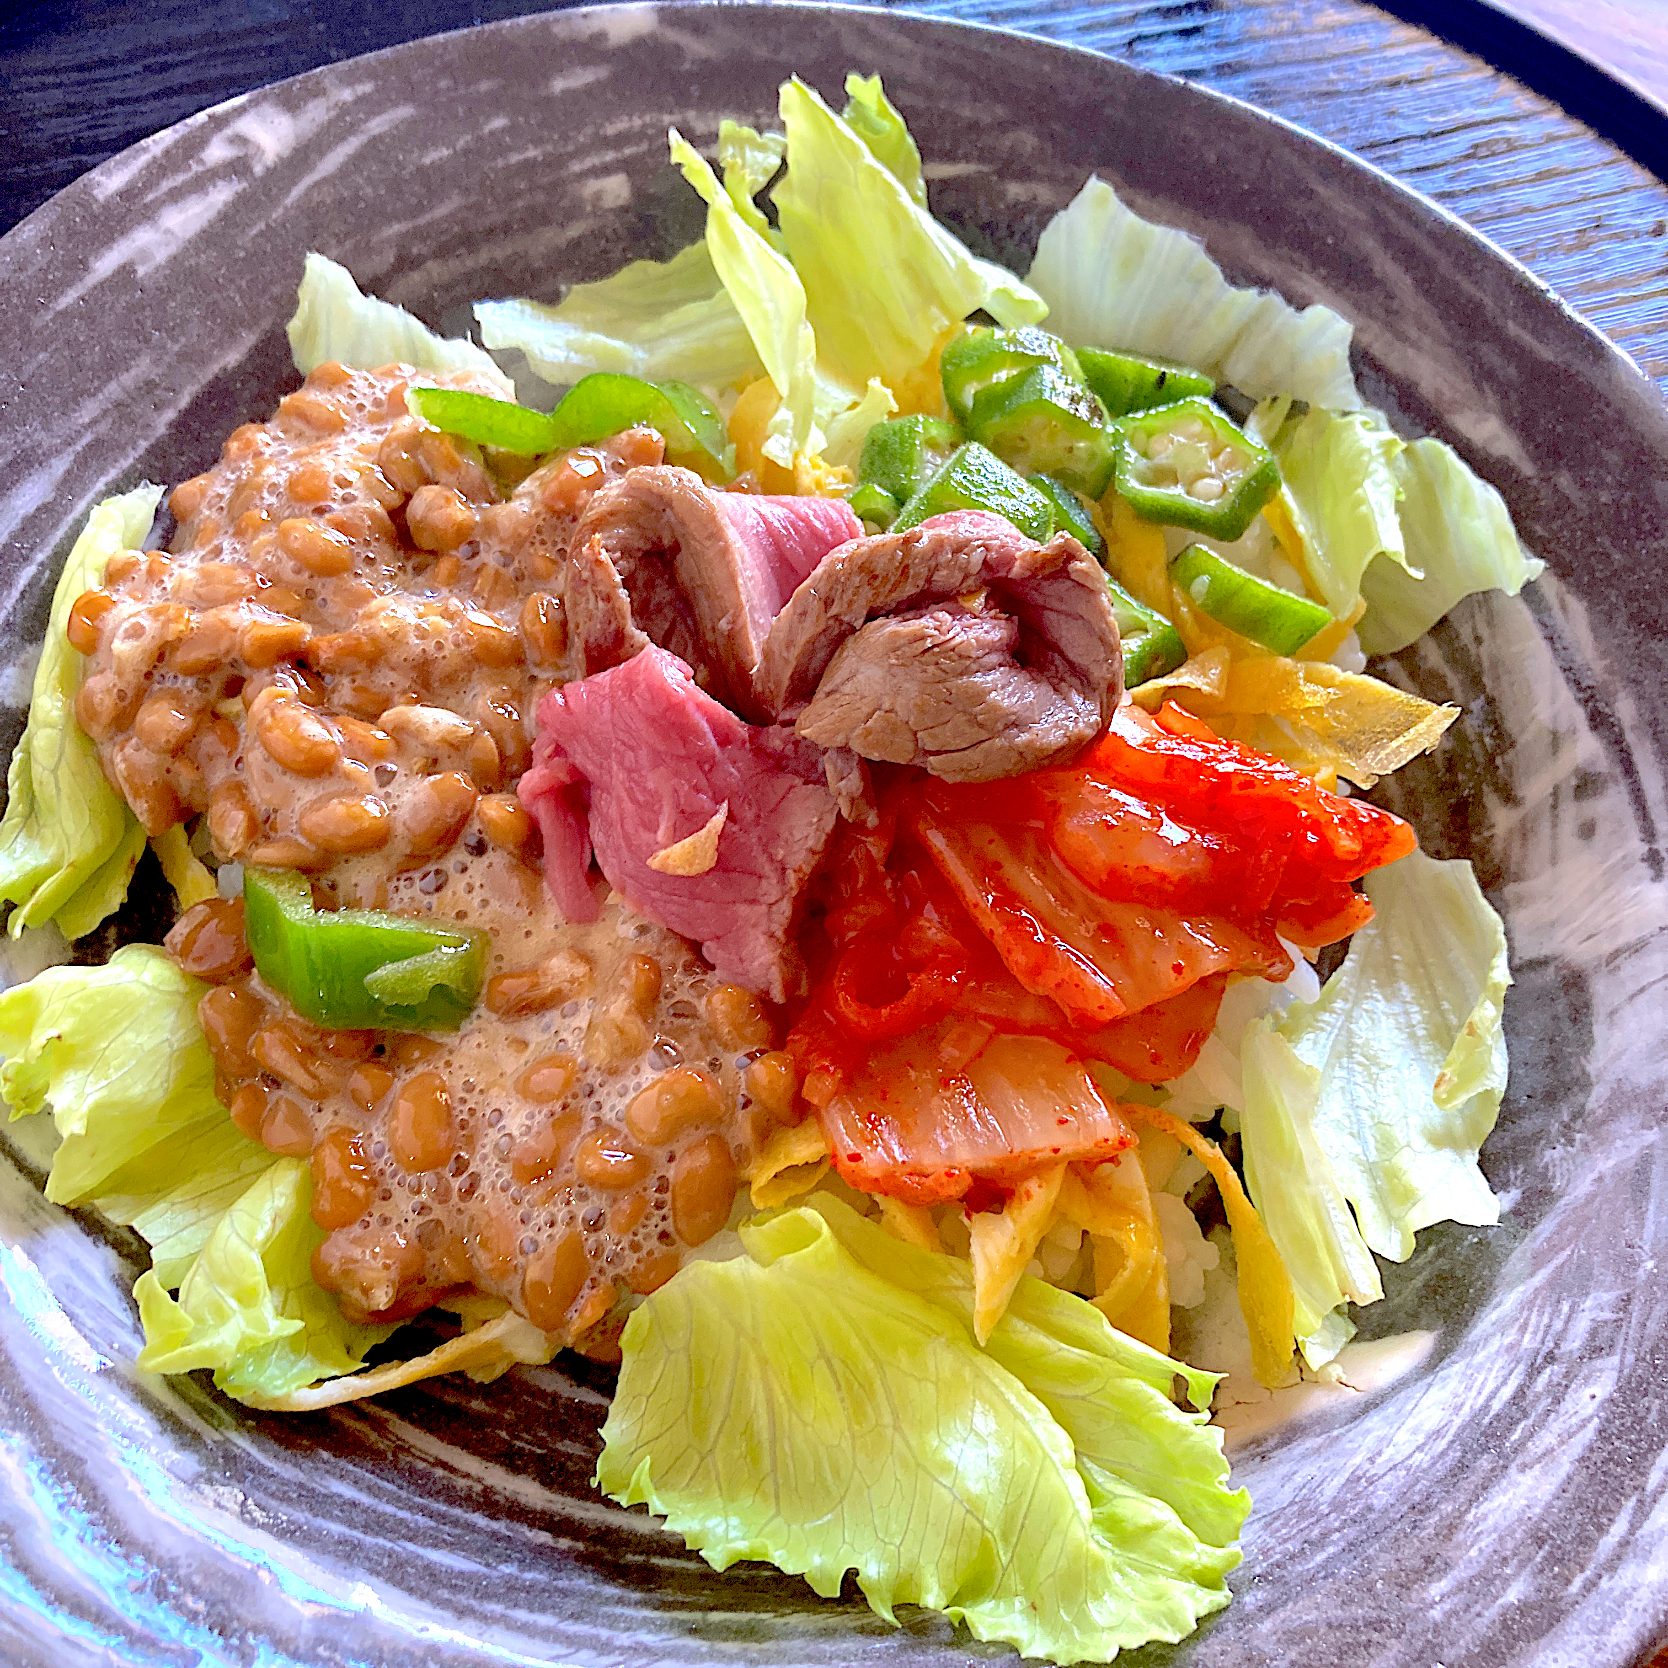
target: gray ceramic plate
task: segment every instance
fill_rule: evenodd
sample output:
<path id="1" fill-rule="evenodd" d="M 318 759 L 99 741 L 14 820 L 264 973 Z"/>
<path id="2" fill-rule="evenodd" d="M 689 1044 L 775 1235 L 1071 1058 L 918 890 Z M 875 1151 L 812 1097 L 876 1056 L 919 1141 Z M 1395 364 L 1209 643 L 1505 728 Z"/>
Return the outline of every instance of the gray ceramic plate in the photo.
<path id="1" fill-rule="evenodd" d="M 1657 1267 L 1668 1246 L 1663 869 L 1668 411 L 1634 368 L 1525 274 L 1439 211 L 1311 137 L 1201 90 L 1035 41 L 862 11 L 737 6 L 575 11 L 492 26 L 335 66 L 222 106 L 136 146 L 78 182 L 0 242 L 0 520 L 9 645 L 38 640 L 57 557 L 86 505 L 116 485 L 195 473 L 234 424 L 264 414 L 292 379 L 281 328 L 307 248 L 344 260 L 368 287 L 455 326 L 466 301 L 604 275 L 630 256 L 668 254 L 698 231 L 696 202 L 664 164 L 667 120 L 708 141 L 722 115 L 767 119 L 777 81 L 794 70 L 834 92 L 848 67 L 883 69 L 932 164 L 934 207 L 983 251 L 1022 265 L 1041 224 L 1098 168 L 1146 210 L 1199 232 L 1234 276 L 1332 305 L 1356 321 L 1364 385 L 1412 423 L 1453 439 L 1501 490 L 1551 574 L 1525 603 L 1468 603 L 1400 670 L 1424 692 L 1465 705 L 1460 734 L 1396 785 L 1431 851 L 1471 856 L 1510 926 L 1519 981 L 1507 1008 L 1515 1083 L 1483 1162 L 1509 1213 L 1498 1231 L 1431 1230 L 1366 1319 L 1368 1333 L 1438 1327 L 1437 1347 L 1416 1375 L 1243 1452 L 1238 1473 L 1256 1497 L 1235 1604 L 1191 1645 L 1191 1661 L 1215 1665 L 1632 1664 L 1668 1619 L 1668 1306 Z M 851 1664 L 948 1664 L 991 1654 L 925 1615 L 892 1632 L 856 1603 L 825 1605 L 771 1571 L 715 1576 L 643 1517 L 611 1509 L 588 1488 L 607 1375 L 553 1366 L 482 1389 L 443 1382 L 330 1416 L 254 1417 L 190 1380 L 165 1386 L 135 1378 L 137 1240 L 47 1206 L 22 1150 L 0 1168 L 0 1548 L 0 1656 L 7 1664 Z"/>

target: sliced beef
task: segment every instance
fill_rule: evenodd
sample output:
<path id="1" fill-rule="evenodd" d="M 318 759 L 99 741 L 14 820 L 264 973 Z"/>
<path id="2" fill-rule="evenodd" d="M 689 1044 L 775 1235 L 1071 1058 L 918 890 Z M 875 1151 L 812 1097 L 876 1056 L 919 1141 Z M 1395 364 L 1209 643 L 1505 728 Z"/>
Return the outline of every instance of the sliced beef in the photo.
<path id="1" fill-rule="evenodd" d="M 1103 730 L 1123 691 L 1119 638 L 1104 575 L 1078 542 L 1064 533 L 1040 546 L 1002 518 L 979 512 L 955 512 L 900 533 L 858 538 L 828 553 L 793 595 L 770 629 L 755 679 L 757 697 L 773 715 L 794 720 L 799 734 L 826 747 L 848 747 L 865 758 L 917 765 L 947 780 L 980 781 L 1015 775 L 1062 757 Z"/>
<path id="2" fill-rule="evenodd" d="M 865 760 L 850 749 L 842 747 L 825 750 L 823 757 L 825 779 L 842 816 L 851 822 L 863 827 L 874 827 L 878 820 L 878 807 L 870 774 Z"/>
<path id="3" fill-rule="evenodd" d="M 586 779 L 558 748 L 544 744 L 541 737 L 532 765 L 520 778 L 516 791 L 522 803 L 538 825 L 542 838 L 542 862 L 547 886 L 565 921 L 570 923 L 594 921 L 600 912 L 591 879 L 592 848 L 588 829 Z"/>
<path id="4" fill-rule="evenodd" d="M 564 598 L 576 673 L 582 677 L 620 663 L 652 641 L 692 664 L 703 687 L 743 714 L 767 717 L 753 698 L 753 676 L 769 625 L 792 593 L 832 547 L 861 536 L 861 524 L 844 501 L 815 497 L 775 497 L 714 490 L 688 469 L 663 466 L 636 469 L 596 491 L 574 534 Z"/>
<path id="5" fill-rule="evenodd" d="M 546 832 L 547 881 L 564 914 L 585 894 L 584 849 L 573 830 L 584 829 L 603 875 L 638 912 L 695 941 L 718 972 L 779 1002 L 801 982 L 793 931 L 802 892 L 830 837 L 837 817 L 820 750 L 781 726 L 751 727 L 701 690 L 684 662 L 652 644 L 621 665 L 551 691 L 538 705 L 535 765 L 522 779 L 519 795 Z M 715 846 L 693 861 L 712 864 L 699 872 L 674 873 L 649 861 L 707 828 L 723 807 Z M 690 867 L 687 852 L 674 867 Z"/>

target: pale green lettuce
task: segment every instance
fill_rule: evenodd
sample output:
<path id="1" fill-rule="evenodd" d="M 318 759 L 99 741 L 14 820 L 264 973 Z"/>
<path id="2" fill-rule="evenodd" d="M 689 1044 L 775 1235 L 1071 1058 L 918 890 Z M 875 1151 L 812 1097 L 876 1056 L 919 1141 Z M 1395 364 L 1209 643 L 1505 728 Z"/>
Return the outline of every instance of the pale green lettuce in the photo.
<path id="1" fill-rule="evenodd" d="M 150 1244 L 152 1271 L 165 1289 L 176 1290 L 223 1215 L 275 1161 L 270 1150 L 244 1136 L 217 1102 L 202 1119 L 159 1141 L 100 1184 L 96 1205 L 109 1219 L 134 1228 Z"/>
<path id="2" fill-rule="evenodd" d="M 1016 276 L 975 257 L 928 213 L 918 150 L 876 77 L 851 76 L 845 116 L 836 115 L 803 83 L 785 82 L 780 95 L 785 134 L 766 133 L 726 120 L 718 133 L 719 174 L 674 130 L 668 135 L 672 158 L 708 207 L 703 240 L 665 263 L 636 262 L 601 283 L 575 286 L 557 307 L 522 300 L 479 303 L 475 314 L 488 347 L 520 350 L 540 377 L 563 384 L 595 369 L 691 382 L 717 394 L 766 375 L 781 400 L 764 433 L 763 455 L 784 469 L 811 455 L 837 466 L 855 465 L 866 430 L 896 409 L 905 380 L 925 372 L 944 332 L 982 308 L 1007 324 L 1038 322 L 1047 309 Z M 755 198 L 787 160 L 787 171 L 771 193 L 781 224 L 773 226 Z"/>
<path id="3" fill-rule="evenodd" d="M 1264 401 L 1247 424 L 1247 431 L 1270 446 L 1280 463 L 1283 503 L 1303 546 L 1304 565 L 1320 596 L 1337 618 L 1348 616 L 1359 602 L 1362 574 L 1380 556 L 1405 567 L 1408 563 L 1398 509 L 1400 490 L 1393 467 L 1405 444 L 1370 410 L 1331 412 L 1314 406 L 1301 416 L 1288 416 L 1291 401 L 1281 397 Z"/>
<path id="4" fill-rule="evenodd" d="M 362 294 L 346 267 L 311 251 L 306 257 L 295 312 L 286 327 L 294 364 L 304 376 L 327 360 L 366 370 L 401 361 L 427 372 L 470 371 L 497 385 L 507 398 L 514 398 L 514 386 L 484 350 L 469 340 L 441 338 L 403 308 Z"/>
<path id="5" fill-rule="evenodd" d="M 1286 1261 L 1299 1299 L 1298 1336 L 1313 1335 L 1326 1308 L 1378 1295 L 1368 1250 L 1400 1262 L 1413 1252 L 1417 1230 L 1444 1219 L 1480 1226 L 1498 1222 L 1499 1205 L 1478 1166 L 1478 1150 L 1495 1123 L 1508 1075 L 1501 1006 L 1511 980 L 1503 925 L 1482 894 L 1468 862 L 1437 862 L 1418 851 L 1368 876 L 1364 886 L 1378 913 L 1352 939 L 1346 958 L 1314 1002 L 1294 1004 L 1276 1029 L 1253 1027 L 1243 1052 L 1245 1099 L 1241 1126 L 1248 1185 Z"/>
<path id="6" fill-rule="evenodd" d="M 646 1503 L 720 1570 L 741 1559 L 767 1559 L 832 1597 L 850 1568 L 873 1608 L 890 1619 L 897 1603 L 922 1603 L 964 1621 L 974 1635 L 1062 1662 L 1100 1660 L 1150 1639 L 1177 1640 L 1225 1602 L 1248 1498 L 1227 1489 L 1219 1433 L 1168 1399 L 1176 1374 L 1202 1409 L 1215 1381 L 1118 1334 L 1089 1304 L 1026 1276 L 986 1349 L 974 1342 L 972 1280 L 965 1262 L 900 1243 L 835 1199 L 820 1194 L 807 1205 L 743 1227 L 746 1257 L 689 1265 L 634 1312 L 623 1338 L 624 1359 L 598 1465 L 598 1486 L 623 1503 Z"/>
<path id="7" fill-rule="evenodd" d="M 1317 407 L 1293 416 L 1288 397 L 1265 398 L 1247 423 L 1247 430 L 1274 450 L 1282 472 L 1281 499 L 1302 547 L 1309 578 L 1336 617 L 1346 617 L 1364 597 L 1368 607 L 1357 628 L 1362 647 L 1369 653 L 1392 653 L 1418 639 L 1464 596 L 1496 588 L 1514 596 L 1545 567 L 1522 550 L 1503 500 L 1444 443 L 1428 437 L 1404 444 L 1375 410 L 1329 411 Z"/>
<path id="8" fill-rule="evenodd" d="M 1354 410 L 1362 405 L 1350 368 L 1351 324 L 1319 303 L 1299 311 L 1274 293 L 1232 287 L 1201 246 L 1184 232 L 1145 220 L 1129 209 L 1108 184 L 1092 176 L 1069 206 L 1054 217 L 1042 233 L 1027 281 L 1049 307 L 1049 327 L 1073 346 L 1093 346 L 1170 359 L 1193 365 L 1254 398 L 1285 394 L 1333 410 Z"/>
<path id="9" fill-rule="evenodd" d="M 139 1366 L 168 1373 L 210 1367 L 223 1390 L 244 1399 L 275 1398 L 326 1375 L 351 1371 L 391 1328 L 349 1326 L 333 1298 L 312 1281 L 309 1258 L 324 1236 L 311 1220 L 308 1166 L 278 1158 L 234 1128 L 214 1092 L 214 1067 L 195 1015 L 205 985 L 187 975 L 159 948 L 129 945 L 100 967 L 54 967 L 0 994 L 0 1092 L 18 1117 L 49 1109 L 61 1137 L 47 1180 L 47 1197 L 67 1205 L 92 1204 L 114 1221 L 134 1226 L 152 1246 L 153 1265 L 134 1287 L 147 1337 Z"/>
<path id="10" fill-rule="evenodd" d="M 15 903 L 9 930 L 14 939 L 26 928 L 53 920 L 70 940 L 85 934 L 120 906 L 144 844 L 144 830 L 104 775 L 94 744 L 76 722 L 73 709 L 86 664 L 64 635 L 70 610 L 82 592 L 101 585 L 107 561 L 121 550 L 140 547 L 151 529 L 162 488 L 145 485 L 95 506 L 70 552 L 55 589 L 41 655 L 36 668 L 26 726 L 9 763 L 7 808 L 0 822 L 0 900 Z"/>
<path id="11" fill-rule="evenodd" d="M 1523 551 L 1505 504 L 1497 490 L 1475 474 L 1449 446 L 1429 436 L 1412 442 L 1394 459 L 1394 471 L 1402 496 L 1398 516 L 1407 554 L 1406 568 L 1381 558 L 1366 570 L 1360 587 L 1369 607 L 1358 628 L 1362 647 L 1372 654 L 1392 653 L 1416 641 L 1466 595 L 1497 589 L 1513 596 L 1544 570 L 1544 563 Z"/>
<path id="12" fill-rule="evenodd" d="M 819 378 L 816 406 L 817 421 L 824 434 L 822 456 L 827 463 L 856 470 L 864 440 L 870 428 L 896 411 L 897 403 L 891 391 L 878 379 L 871 379 L 863 396 L 856 404 L 850 404 L 850 396 L 843 388 Z"/>
<path id="13" fill-rule="evenodd" d="M 1047 312 L 1041 300 L 1013 275 L 975 257 L 928 213 L 890 164 L 898 160 L 895 144 L 884 159 L 812 90 L 796 78 L 782 84 L 779 108 L 787 138 L 787 173 L 771 192 L 783 240 L 803 285 L 824 371 L 855 390 L 876 376 L 895 390 L 922 367 L 946 330 L 983 308 L 1004 324 L 1038 323 Z"/>
<path id="14" fill-rule="evenodd" d="M 724 189 L 739 214 L 757 231 L 774 241 L 776 234 L 754 199 L 777 173 L 785 156 L 786 141 L 784 135 L 762 132 L 725 118 L 720 125 L 718 151 Z"/>
<path id="15" fill-rule="evenodd" d="M 741 213 L 707 162 L 673 128 L 669 135 L 671 157 L 707 205 L 706 246 L 716 273 L 740 315 L 781 403 L 770 423 L 763 449 L 768 458 L 790 469 L 797 454 L 819 452 L 824 437 L 816 425 L 818 343 L 807 317 L 807 294 L 794 265 L 749 218 Z"/>
<path id="16" fill-rule="evenodd" d="M 1445 1219 L 1480 1226 L 1498 1222 L 1498 1203 L 1478 1167 L 1478 1149 L 1494 1125 L 1507 1082 L 1507 1054 L 1502 1022 L 1503 995 L 1511 982 L 1504 925 L 1481 892 L 1469 862 L 1437 861 L 1417 851 L 1366 878 L 1365 888 L 1378 913 L 1352 940 L 1346 959 L 1314 1003 L 1295 1005 L 1280 1026 L 1297 1057 L 1317 1071 L 1316 1127 L 1370 1247 L 1397 1262 L 1412 1254 L 1417 1229 Z"/>
<path id="17" fill-rule="evenodd" d="M 539 377 L 562 387 L 596 371 L 681 381 L 713 388 L 750 381 L 762 373 L 761 361 L 739 312 L 720 282 L 705 241 L 690 245 L 667 262 L 634 261 L 603 281 L 572 285 L 562 302 L 553 306 L 520 299 L 480 302 L 474 310 L 484 343 L 490 348 L 520 350 Z"/>
<path id="18" fill-rule="evenodd" d="M 325 1236 L 310 1217 L 311 1185 L 305 1161 L 278 1158 L 224 1210 L 180 1283 L 177 1299 L 169 1295 L 155 1269 L 143 1275 L 134 1289 L 147 1339 L 137 1364 L 143 1370 L 170 1373 L 212 1368 L 217 1385 L 236 1398 L 256 1401 L 280 1397 L 322 1379 L 356 1370 L 368 1349 L 391 1334 L 392 1326 L 352 1326 L 344 1320 L 335 1299 L 316 1285 L 310 1271 L 310 1256 Z"/>
<path id="19" fill-rule="evenodd" d="M 1248 1192 L 1283 1260 L 1293 1288 L 1293 1333 L 1312 1367 L 1325 1363 L 1348 1338 L 1330 1319 L 1346 1303 L 1370 1304 L 1382 1298 L 1382 1287 L 1371 1251 L 1360 1234 L 1326 1144 L 1316 1128 L 1319 1072 L 1296 1056 L 1286 1038 L 1265 1019 L 1250 1024 L 1240 1050 L 1244 1099 L 1240 1122 L 1244 1174 Z"/>
<path id="20" fill-rule="evenodd" d="M 875 157 L 891 172 L 919 208 L 926 210 L 928 203 L 919 150 L 902 117 L 887 97 L 879 75 L 864 76 L 852 71 L 844 80 L 848 99 L 841 118 L 861 138 Z"/>
<path id="21" fill-rule="evenodd" d="M 183 973 L 163 949 L 130 945 L 117 951 L 106 965 L 54 967 L 0 994 L 0 1094 L 18 1117 L 49 1109 L 62 1139 L 47 1184 L 47 1197 L 60 1204 L 82 1204 L 103 1193 L 121 1170 L 194 1125 L 226 1118 L 214 1095 L 213 1065 L 196 1020 L 196 1003 L 207 987 Z"/>

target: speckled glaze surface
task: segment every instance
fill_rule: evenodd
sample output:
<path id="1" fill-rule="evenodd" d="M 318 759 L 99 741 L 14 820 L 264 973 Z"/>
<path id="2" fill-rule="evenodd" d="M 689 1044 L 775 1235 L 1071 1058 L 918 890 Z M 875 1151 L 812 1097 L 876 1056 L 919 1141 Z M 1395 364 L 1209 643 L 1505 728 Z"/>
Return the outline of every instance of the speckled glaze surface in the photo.
<path id="1" fill-rule="evenodd" d="M 1149 1648 L 1130 1662 L 1321 1668 L 1629 1668 L 1668 1627 L 1668 1300 L 1656 1269 L 1668 1242 L 1664 1035 L 1668 910 L 1663 874 L 1668 610 L 1658 568 L 1668 541 L 1668 411 L 1647 380 L 1537 284 L 1440 212 L 1311 138 L 1200 90 L 1043 43 L 871 12 L 729 5 L 567 11 L 422 43 L 290 81 L 183 123 L 107 163 L 0 240 L 0 566 L 8 660 L 39 638 L 57 558 L 87 505 L 116 486 L 200 470 L 235 423 L 264 414 L 292 379 L 282 329 L 307 248 L 344 260 L 367 286 L 452 329 L 479 295 L 543 295 L 642 254 L 666 256 L 698 231 L 698 206 L 663 163 L 667 120 L 708 141 L 722 115 L 767 118 L 778 79 L 795 70 L 832 93 L 847 68 L 880 69 L 922 143 L 937 210 L 981 249 L 1022 266 L 1042 222 L 1097 168 L 1144 209 L 1198 232 L 1231 273 L 1353 317 L 1367 394 L 1460 448 L 1501 489 L 1550 575 L 1526 601 L 1466 603 L 1395 674 L 1466 711 L 1442 753 L 1402 772 L 1391 795 L 1437 856 L 1469 855 L 1509 924 L 1518 979 L 1507 1008 L 1514 1085 L 1482 1162 L 1508 1209 L 1499 1230 L 1431 1229 L 1363 1330 L 1441 1329 L 1431 1357 L 1395 1386 L 1252 1444 L 1237 1459 L 1255 1500 L 1235 1604 L 1178 1653 Z M 16 1125 L 0 1175 L 0 1662 L 20 1668 L 90 1664 L 505 1664 L 942 1665 L 1004 1656 L 919 1613 L 894 1632 L 857 1603 L 827 1605 L 770 1571 L 714 1575 L 642 1515 L 614 1510 L 588 1487 L 609 1378 L 582 1363 L 517 1374 L 486 1388 L 440 1381 L 356 1410 L 289 1418 L 250 1415 L 193 1380 L 164 1385 L 135 1376 L 137 1239 L 44 1203 L 36 1133 Z"/>

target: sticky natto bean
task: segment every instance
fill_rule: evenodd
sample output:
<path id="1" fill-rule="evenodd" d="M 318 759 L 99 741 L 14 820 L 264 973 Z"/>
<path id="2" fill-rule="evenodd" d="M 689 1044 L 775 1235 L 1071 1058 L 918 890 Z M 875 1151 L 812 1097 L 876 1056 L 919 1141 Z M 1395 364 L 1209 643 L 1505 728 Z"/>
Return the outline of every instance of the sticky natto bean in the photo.
<path id="1" fill-rule="evenodd" d="M 305 777 L 318 777 L 333 770 L 342 756 L 342 745 L 331 725 L 298 701 L 289 700 L 272 703 L 263 710 L 258 720 L 251 714 L 261 746 L 284 769 Z"/>
<path id="2" fill-rule="evenodd" d="M 578 1178 L 587 1185 L 608 1190 L 620 1190 L 640 1182 L 649 1170 L 649 1159 L 621 1132 L 609 1124 L 602 1124 L 587 1132 L 580 1140 L 574 1159 L 574 1171 Z"/>
<path id="3" fill-rule="evenodd" d="M 223 983 L 252 965 L 244 930 L 244 907 L 242 899 L 212 898 L 188 909 L 165 936 L 164 946 L 184 972 L 212 983 Z"/>
<path id="4" fill-rule="evenodd" d="M 352 541 L 340 531 L 307 518 L 291 517 L 280 522 L 277 529 L 277 541 L 280 549 L 309 572 L 320 577 L 337 577 L 347 573 L 355 563 Z"/>
<path id="5" fill-rule="evenodd" d="M 409 1171 L 429 1171 L 446 1163 L 454 1151 L 450 1094 L 445 1080 L 437 1071 L 420 1071 L 400 1084 L 395 1098 L 390 1143 L 396 1160 Z"/>
<path id="6" fill-rule="evenodd" d="M 335 854 L 354 854 L 380 849 L 389 840 L 392 819 L 386 802 L 374 794 L 332 796 L 316 801 L 301 814 L 297 825 L 305 839 L 322 851 Z"/>
<path id="7" fill-rule="evenodd" d="M 444 772 L 424 777 L 414 784 L 401 799 L 395 820 L 404 849 L 411 857 L 429 857 L 448 849 L 453 845 L 475 807 L 478 792 L 469 778 L 457 772 Z"/>
<path id="8" fill-rule="evenodd" d="M 675 1162 L 671 1184 L 671 1200 L 674 1230 L 686 1245 L 699 1246 L 725 1226 L 734 1203 L 737 1183 L 735 1162 L 728 1144 L 722 1137 L 714 1132 L 682 1151 Z"/>
<path id="9" fill-rule="evenodd" d="M 566 1331 L 567 1317 L 591 1272 L 582 1241 L 577 1233 L 569 1232 L 543 1248 L 530 1259 L 525 1268 L 522 1281 L 522 1309 L 532 1323 L 547 1332 L 560 1334 Z"/>

